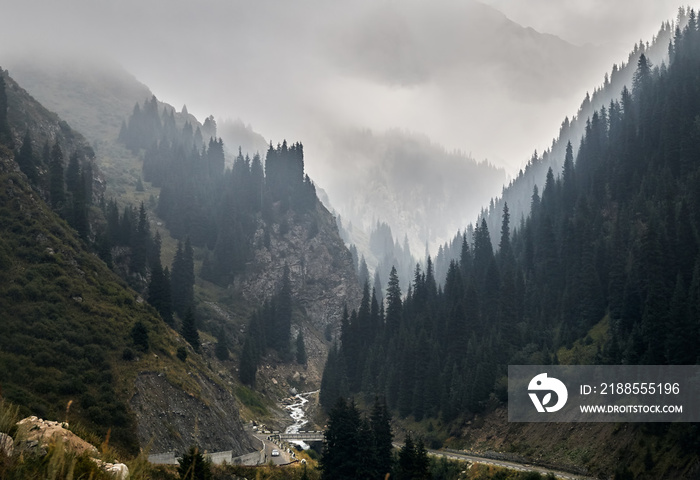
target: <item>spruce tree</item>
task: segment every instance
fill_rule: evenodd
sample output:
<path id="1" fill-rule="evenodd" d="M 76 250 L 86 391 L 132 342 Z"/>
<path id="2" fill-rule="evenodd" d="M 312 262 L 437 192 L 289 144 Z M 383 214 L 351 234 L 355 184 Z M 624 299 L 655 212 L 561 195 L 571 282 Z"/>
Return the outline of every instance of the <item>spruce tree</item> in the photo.
<path id="1" fill-rule="evenodd" d="M 402 313 L 402 307 L 401 288 L 400 290 L 398 275 L 395 267 L 392 266 L 388 283 L 386 297 L 387 306 L 386 313 L 386 328 L 388 337 L 396 334 L 400 325 Z"/>
<path id="2" fill-rule="evenodd" d="M 393 444 L 392 446 L 393 437 L 390 424 L 390 415 L 387 408 L 385 400 L 375 397 L 375 401 L 372 410 L 370 419 L 372 443 L 374 452 L 375 469 L 378 474 L 375 478 L 383 478 L 392 472 L 392 465 L 393 461 L 392 454 Z"/>
<path id="3" fill-rule="evenodd" d="M 64 184 L 64 176 L 63 153 L 58 143 L 55 143 L 51 150 L 49 168 L 49 192 L 52 208 L 60 213 L 61 213 L 66 200 Z"/>
<path id="4" fill-rule="evenodd" d="M 225 330 L 222 325 L 219 329 L 217 336 L 217 343 L 215 349 L 215 354 L 219 360 L 223 361 L 229 359 L 229 355 L 228 342 Z"/>
<path id="5" fill-rule="evenodd" d="M 26 175 L 30 182 L 34 183 L 38 181 L 38 172 L 36 164 L 36 160 L 33 153 L 31 137 L 29 130 L 27 130 L 18 154 L 16 156 L 16 160 L 22 172 Z"/>
<path id="6" fill-rule="evenodd" d="M 81 183 L 81 172 L 79 158 L 77 152 L 70 155 L 68 165 L 65 172 L 66 180 L 66 186 L 69 193 L 75 194 Z"/>
<path id="7" fill-rule="evenodd" d="M 240 365 L 239 370 L 239 378 L 242 383 L 254 387 L 257 368 L 257 357 L 254 345 L 254 341 L 248 334 L 245 339 L 239 362 Z"/>
<path id="8" fill-rule="evenodd" d="M 89 202 L 86 191 L 86 186 L 85 172 L 81 171 L 80 182 L 73 196 L 73 225 L 83 239 L 87 239 L 90 231 L 90 227 L 88 219 L 88 206 Z"/>
<path id="9" fill-rule="evenodd" d="M 197 328 L 196 327 L 196 322 L 194 312 L 190 306 L 187 311 L 184 317 L 182 324 L 181 334 L 186 341 L 191 345 L 196 352 L 200 352 L 200 340 Z"/>
<path id="10" fill-rule="evenodd" d="M 339 398 L 345 398 L 348 394 L 347 379 L 345 371 L 345 364 L 344 360 L 341 356 L 337 343 L 334 343 L 329 350 L 328 356 L 324 368 L 321 383 L 319 397 L 319 402 L 326 413 L 329 412 Z"/>
<path id="11" fill-rule="evenodd" d="M 148 301 L 158 312 L 166 323 L 173 325 L 173 319 L 169 291 L 170 287 L 165 273 L 159 261 L 152 266 L 151 272 L 151 276 L 148 288 Z"/>
<path id="12" fill-rule="evenodd" d="M 193 307 L 194 303 L 194 267 L 193 250 L 188 237 L 183 248 L 182 242 L 178 242 L 178 247 L 173 262 L 171 274 L 171 288 L 172 294 L 173 310 L 182 317 L 186 312 L 188 308 Z"/>
<path id="13" fill-rule="evenodd" d="M 404 443 L 399 452 L 396 473 L 396 480 L 412 480 L 416 465 L 416 448 L 412 436 L 409 431 L 406 436 Z"/>
<path id="14" fill-rule="evenodd" d="M 8 120 L 8 99 L 6 91 L 6 84 L 4 74 L 0 68 L 0 143 L 8 143 L 10 140 L 10 132 Z"/>
<path id="15" fill-rule="evenodd" d="M 359 434 L 361 422 L 358 410 L 353 402 L 348 403 L 345 399 L 339 397 L 329 415 L 328 426 L 324 434 L 324 441 L 322 457 L 319 463 L 323 480 L 355 480 L 359 478 L 358 474 L 362 465 L 360 442 Z"/>
<path id="16" fill-rule="evenodd" d="M 211 466 L 210 461 L 205 458 L 197 446 L 191 446 L 187 452 L 183 453 L 182 457 L 178 459 L 178 467 L 177 469 L 180 479 L 185 480 L 208 480 L 212 479 Z"/>

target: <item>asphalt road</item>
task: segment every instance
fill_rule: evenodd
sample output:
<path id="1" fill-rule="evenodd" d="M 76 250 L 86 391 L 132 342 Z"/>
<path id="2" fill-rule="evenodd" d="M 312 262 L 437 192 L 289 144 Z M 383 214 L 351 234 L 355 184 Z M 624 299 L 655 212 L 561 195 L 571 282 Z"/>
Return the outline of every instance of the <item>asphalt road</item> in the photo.
<path id="1" fill-rule="evenodd" d="M 558 479 L 571 480 L 588 480 L 594 478 L 577 475 L 571 473 L 552 470 L 541 467 L 502 460 L 498 460 L 466 454 L 436 450 L 427 450 L 427 453 L 434 456 L 463 461 L 468 461 L 474 463 L 488 464 L 515 470 L 537 472 L 543 475 L 551 473 Z M 393 446 L 400 449 L 403 445 L 394 442 Z"/>
<path id="2" fill-rule="evenodd" d="M 268 435 L 265 434 L 253 433 L 254 436 L 260 440 L 265 444 L 265 463 L 271 461 L 276 465 L 281 465 L 289 463 L 293 460 L 289 454 L 287 453 L 285 449 L 275 444 L 274 442 L 267 440 Z M 272 455 L 272 450 L 275 449 L 279 451 L 281 455 L 274 457 Z"/>

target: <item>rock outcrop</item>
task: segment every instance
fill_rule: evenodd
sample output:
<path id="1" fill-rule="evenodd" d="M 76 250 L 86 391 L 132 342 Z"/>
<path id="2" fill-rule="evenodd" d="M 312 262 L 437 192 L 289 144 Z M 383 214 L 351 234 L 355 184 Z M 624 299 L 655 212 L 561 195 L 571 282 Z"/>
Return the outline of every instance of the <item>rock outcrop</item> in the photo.
<path id="1" fill-rule="evenodd" d="M 74 452 L 79 455 L 85 453 L 92 456 L 98 455 L 98 451 L 96 447 L 82 439 L 66 428 L 61 422 L 44 420 L 32 415 L 22 420 L 17 424 L 23 443 L 22 447 L 29 449 L 39 449 L 45 451 L 52 442 L 62 442 L 67 449 Z"/>
<path id="2" fill-rule="evenodd" d="M 21 452 L 29 452 L 33 454 L 46 455 L 51 445 L 60 442 L 65 450 L 78 455 L 86 454 L 102 470 L 117 480 L 126 480 L 129 476 L 129 469 L 125 464 L 117 462 L 106 462 L 97 458 L 99 453 L 96 447 L 67 429 L 67 424 L 55 421 L 44 420 L 32 415 L 17 423 L 18 431 L 18 436 L 21 440 L 19 447 Z M 10 440 L 10 447 L 12 447 L 12 439 L 8 436 L 4 439 L 0 433 L 0 449 L 4 449 L 2 443 Z M 8 456 L 12 455 L 12 450 L 9 450 Z"/>
<path id="3" fill-rule="evenodd" d="M 328 324 L 335 328 L 339 327 L 344 305 L 351 309 L 359 303 L 361 293 L 356 277 L 352 257 L 340 236 L 333 215 L 317 200 L 315 211 L 300 215 L 290 210 L 279 224 L 267 226 L 261 221 L 254 240 L 256 247 L 254 259 L 248 267 L 246 273 L 234 281 L 234 289 L 240 291 L 244 297 L 258 304 L 273 295 L 279 287 L 285 266 L 289 267 L 293 298 L 313 327 L 322 332 Z M 264 245 L 265 228 L 271 229 L 269 247 Z"/>

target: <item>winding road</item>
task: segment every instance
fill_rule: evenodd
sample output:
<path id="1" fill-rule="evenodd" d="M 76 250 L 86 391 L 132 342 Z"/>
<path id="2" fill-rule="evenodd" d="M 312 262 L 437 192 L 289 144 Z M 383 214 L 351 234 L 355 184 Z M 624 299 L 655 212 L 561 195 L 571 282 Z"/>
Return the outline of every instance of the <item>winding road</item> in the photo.
<path id="1" fill-rule="evenodd" d="M 499 460 L 449 451 L 433 450 L 428 449 L 427 453 L 433 456 L 462 461 L 468 461 L 474 463 L 487 464 L 525 472 L 536 472 L 543 475 L 552 474 L 558 479 L 573 480 L 595 480 L 594 477 L 573 474 L 568 472 L 559 471 L 531 465 L 526 463 L 520 463 L 503 460 Z M 403 445 L 394 442 L 393 446 L 400 449 Z"/>

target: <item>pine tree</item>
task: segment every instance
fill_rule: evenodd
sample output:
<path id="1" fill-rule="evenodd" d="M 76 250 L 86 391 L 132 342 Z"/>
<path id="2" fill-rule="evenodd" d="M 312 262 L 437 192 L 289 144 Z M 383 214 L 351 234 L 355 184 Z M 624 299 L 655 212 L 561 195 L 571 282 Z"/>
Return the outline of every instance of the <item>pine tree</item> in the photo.
<path id="1" fill-rule="evenodd" d="M 329 412 L 339 398 L 345 398 L 348 394 L 348 384 L 345 369 L 345 363 L 339 351 L 338 345 L 334 343 L 329 350 L 328 356 L 324 368 L 321 383 L 319 397 L 319 401 L 324 411 Z"/>
<path id="2" fill-rule="evenodd" d="M 74 194 L 78 189 L 81 183 L 81 172 L 79 158 L 77 152 L 70 155 L 68 165 L 65 172 L 66 180 L 66 186 L 69 193 Z"/>
<path id="3" fill-rule="evenodd" d="M 198 330 L 197 330 L 195 317 L 193 309 L 189 307 L 184 317 L 182 324 L 181 334 L 186 341 L 192 346 L 195 352 L 200 352 L 200 340 Z"/>
<path id="4" fill-rule="evenodd" d="M 400 449 L 396 473 L 397 480 L 425 480 L 430 479 L 429 462 L 423 440 L 419 439 L 417 445 L 414 441 L 410 433 L 408 433 L 405 440 L 404 446 Z"/>
<path id="5" fill-rule="evenodd" d="M 7 144 L 10 140 L 10 130 L 8 120 L 8 99 L 6 89 L 6 84 L 3 71 L 0 71 L 0 144 Z"/>
<path id="6" fill-rule="evenodd" d="M 16 156 L 16 160 L 21 170 L 33 184 L 38 181 L 38 172 L 36 164 L 36 160 L 34 157 L 31 138 L 29 130 L 25 134 L 22 144 L 18 153 Z"/>
<path id="7" fill-rule="evenodd" d="M 415 472 L 416 460 L 416 451 L 413 439 L 410 433 L 407 433 L 404 443 L 399 452 L 396 473 L 396 480 L 412 480 Z"/>
<path id="8" fill-rule="evenodd" d="M 362 255 L 360 261 L 358 273 L 358 280 L 360 287 L 362 287 L 369 282 L 369 271 L 365 260 L 364 255 Z"/>
<path id="9" fill-rule="evenodd" d="M 66 200 L 64 184 L 64 176 L 63 153 L 57 142 L 51 149 L 49 168 L 49 192 L 52 208 L 60 213 L 61 213 Z"/>
<path id="10" fill-rule="evenodd" d="M 178 242 L 178 247 L 173 262 L 171 276 L 171 283 L 173 310 L 182 317 L 187 311 L 187 309 L 193 307 L 194 303 L 194 267 L 193 250 L 188 237 L 183 248 L 182 242 Z"/>
<path id="11" fill-rule="evenodd" d="M 329 415 L 328 426 L 324 434 L 324 443 L 322 457 L 319 463 L 323 480 L 355 480 L 359 478 L 358 474 L 361 468 L 363 461 L 361 453 L 359 433 L 361 422 L 358 410 L 353 402 L 348 403 L 345 399 L 339 398 Z"/>
<path id="12" fill-rule="evenodd" d="M 388 283 L 386 297 L 387 304 L 386 317 L 386 322 L 387 336 L 390 336 L 398 332 L 398 329 L 401 322 L 402 311 L 402 307 L 401 288 L 400 290 L 398 275 L 395 267 L 392 266 Z"/>
<path id="13" fill-rule="evenodd" d="M 75 190 L 72 194 L 72 209 L 70 222 L 82 238 L 87 239 L 88 237 L 90 228 L 88 220 L 88 203 L 86 197 L 84 173 L 81 170 Z"/>
<path id="14" fill-rule="evenodd" d="M 253 339 L 247 335 L 245 339 L 239 362 L 240 365 L 239 370 L 239 378 L 243 384 L 254 386 L 258 362 Z"/>
<path id="15" fill-rule="evenodd" d="M 377 474 L 374 478 L 384 478 L 392 472 L 392 465 L 393 461 L 392 454 L 393 444 L 392 446 L 393 437 L 390 424 L 390 415 L 387 408 L 385 400 L 375 397 L 375 401 L 372 410 L 370 419 L 372 438 L 372 442 L 375 460 L 375 470 Z"/>
<path id="16" fill-rule="evenodd" d="M 215 348 L 215 355 L 219 360 L 224 361 L 229 359 L 229 353 L 227 336 L 225 330 L 222 325 L 219 329 L 217 336 L 217 342 Z"/>
<path id="17" fill-rule="evenodd" d="M 151 276 L 148 288 L 148 301 L 158 312 L 166 323 L 172 325 L 174 321 L 172 314 L 172 308 L 170 298 L 170 286 L 168 280 L 159 260 L 151 267 Z"/>
<path id="18" fill-rule="evenodd" d="M 148 255 L 150 235 L 150 229 L 144 203 L 141 202 L 135 231 L 131 241 L 131 257 L 130 268 L 133 273 L 144 273 Z"/>
<path id="19" fill-rule="evenodd" d="M 212 477 L 210 461 L 205 459 L 198 446 L 191 446 L 187 452 L 183 453 L 182 457 L 178 459 L 178 467 L 177 469 L 180 479 L 185 480 L 210 480 Z"/>

